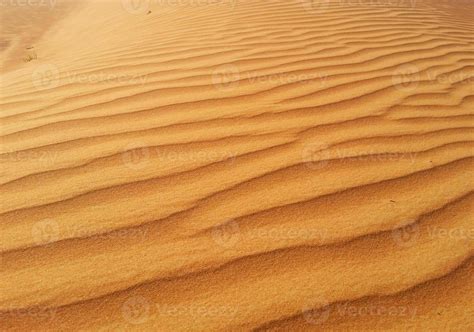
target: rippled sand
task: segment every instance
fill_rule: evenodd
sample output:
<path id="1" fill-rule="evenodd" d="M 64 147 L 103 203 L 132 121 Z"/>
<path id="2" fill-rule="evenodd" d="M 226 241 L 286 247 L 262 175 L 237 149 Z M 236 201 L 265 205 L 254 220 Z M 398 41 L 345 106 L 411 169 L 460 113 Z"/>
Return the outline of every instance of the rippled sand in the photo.
<path id="1" fill-rule="evenodd" d="M 474 3 L 470 1 L 414 0 L 203 0 L 95 1 L 11 0 L 2 5 L 0 37 L 1 91 L 0 331 L 63 330 L 142 331 L 239 331 L 262 330 L 301 331 L 404 331 L 474 331 L 474 231 L 473 214 Z"/>

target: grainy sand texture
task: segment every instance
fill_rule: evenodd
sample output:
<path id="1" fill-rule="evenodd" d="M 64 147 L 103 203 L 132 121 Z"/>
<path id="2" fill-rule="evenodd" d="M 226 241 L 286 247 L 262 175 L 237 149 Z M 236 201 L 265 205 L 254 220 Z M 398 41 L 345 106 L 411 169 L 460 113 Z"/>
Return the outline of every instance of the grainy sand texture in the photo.
<path id="1" fill-rule="evenodd" d="M 0 10 L 0 110 L 0 331 L 474 331 L 474 179 L 473 175 L 474 135 L 474 1 L 467 0 L 186 0 L 2 0 Z"/>

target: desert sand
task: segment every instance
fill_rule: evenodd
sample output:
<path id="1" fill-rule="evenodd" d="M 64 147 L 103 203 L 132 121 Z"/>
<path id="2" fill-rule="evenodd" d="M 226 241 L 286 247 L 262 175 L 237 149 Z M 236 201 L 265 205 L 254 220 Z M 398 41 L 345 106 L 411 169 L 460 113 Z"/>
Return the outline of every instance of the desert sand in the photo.
<path id="1" fill-rule="evenodd" d="M 257 330 L 304 331 L 422 331 L 474 331 L 474 230 L 473 215 L 474 4 L 470 1 L 417 0 L 208 0 L 92 1 L 2 1 L 0 43 L 1 84 L 0 331 L 246 331 Z"/>

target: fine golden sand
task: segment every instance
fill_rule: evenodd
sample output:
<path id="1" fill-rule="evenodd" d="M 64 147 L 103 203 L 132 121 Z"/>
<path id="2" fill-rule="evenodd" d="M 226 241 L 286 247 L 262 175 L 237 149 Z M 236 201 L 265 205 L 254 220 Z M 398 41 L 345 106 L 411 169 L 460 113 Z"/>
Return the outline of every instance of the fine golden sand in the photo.
<path id="1" fill-rule="evenodd" d="M 1 106 L 0 305 L 0 331 L 260 331 L 268 330 L 291 331 L 474 331 L 473 121 L 474 97 L 474 3 L 466 0 L 152 0 L 94 1 L 2 0 L 0 26 Z"/>

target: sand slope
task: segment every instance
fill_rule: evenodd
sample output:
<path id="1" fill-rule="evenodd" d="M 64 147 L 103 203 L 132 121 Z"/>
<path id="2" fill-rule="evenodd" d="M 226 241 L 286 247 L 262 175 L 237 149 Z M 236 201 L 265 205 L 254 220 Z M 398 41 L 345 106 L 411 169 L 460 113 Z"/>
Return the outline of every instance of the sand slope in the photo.
<path id="1" fill-rule="evenodd" d="M 474 315 L 473 142 L 474 77 L 473 4 L 468 1 L 417 0 L 253 1 L 164 1 L 134 2 L 120 1 L 42 2 L 42 6 L 19 6 L 14 3 L 3 7 L 0 40 L 1 81 L 0 330 L 153 330 L 157 331 L 272 330 L 474 330 Z"/>

